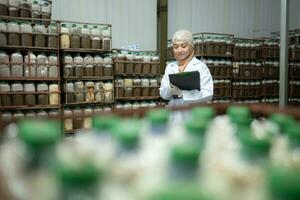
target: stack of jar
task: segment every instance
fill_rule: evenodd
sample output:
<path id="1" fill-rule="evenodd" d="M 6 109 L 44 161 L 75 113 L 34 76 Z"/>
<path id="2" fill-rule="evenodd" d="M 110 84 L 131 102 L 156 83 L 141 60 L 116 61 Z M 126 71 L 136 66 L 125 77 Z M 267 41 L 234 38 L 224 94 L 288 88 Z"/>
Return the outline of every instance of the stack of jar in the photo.
<path id="1" fill-rule="evenodd" d="M 121 53 L 117 54 L 115 61 L 115 74 L 118 75 L 147 75 L 145 76 L 153 75 L 151 76 L 159 75 L 160 69 L 159 60 L 159 56 L 151 54 L 145 53 L 141 53 L 135 52 L 135 54 L 125 54 Z"/>
<path id="2" fill-rule="evenodd" d="M 264 103 L 278 104 L 279 102 L 279 98 L 274 98 L 268 97 L 270 98 L 262 98 L 261 102 Z M 289 98 L 289 102 L 291 100 L 293 100 Z"/>
<path id="3" fill-rule="evenodd" d="M 289 81 L 289 97 L 294 98 L 299 98 L 300 96 L 300 81 L 298 80 L 293 80 Z"/>
<path id="4" fill-rule="evenodd" d="M 241 98 L 246 99 L 244 98 L 253 99 L 260 99 L 261 95 L 261 82 L 259 81 L 240 81 L 238 82 L 233 82 L 232 85 L 232 95 L 235 100 Z"/>
<path id="5" fill-rule="evenodd" d="M 82 26 L 78 24 L 73 24 L 68 26 L 67 24 L 63 23 L 61 26 L 60 30 L 61 36 L 61 47 L 64 48 L 73 48 L 78 49 L 76 48 L 91 49 L 98 49 L 107 50 L 111 49 L 111 36 L 110 29 L 108 26 L 104 28 L 98 27 L 100 26 L 94 25 L 93 27 L 89 27 L 86 23 Z"/>
<path id="6" fill-rule="evenodd" d="M 81 81 L 78 81 L 74 82 L 67 82 L 65 86 L 66 96 L 66 102 L 67 104 L 74 103 L 95 103 L 100 102 L 109 103 L 113 102 L 114 98 L 114 91 L 112 82 L 108 81 L 109 82 L 97 82 L 87 81 L 85 82 Z"/>
<path id="7" fill-rule="evenodd" d="M 110 77 L 113 75 L 112 60 L 111 56 L 106 56 L 103 58 L 99 55 L 92 56 L 88 54 L 87 54 L 83 57 L 79 52 L 72 57 L 72 55 L 67 53 L 64 57 L 64 76 L 65 78 L 80 77 L 104 77 L 102 76 Z"/>
<path id="8" fill-rule="evenodd" d="M 131 98 L 142 97 L 158 97 L 159 95 L 159 84 L 157 79 L 153 79 L 141 78 L 143 79 L 137 78 L 133 79 L 127 78 L 123 79 L 117 79 L 115 80 L 116 90 L 116 97 L 119 98 L 127 97 Z"/>
<path id="9" fill-rule="evenodd" d="M 37 84 L 33 83 L 25 83 L 23 84 L 18 82 L 10 84 L 3 82 L 0 85 L 1 100 L 0 103 L 1 106 L 22 106 L 26 105 L 26 106 L 49 105 L 59 105 L 60 101 L 59 88 L 58 84 L 54 84 L 40 83 Z"/>
<path id="10" fill-rule="evenodd" d="M 262 65 L 260 62 L 248 61 L 243 61 L 239 62 L 233 62 L 233 77 L 237 79 L 261 79 L 262 77 L 263 70 Z"/>
<path id="11" fill-rule="evenodd" d="M 29 47 L 58 48 L 58 31 L 56 23 L 52 23 L 46 27 L 44 24 L 38 22 L 34 25 L 31 25 L 31 23 L 26 21 L 18 22 L 20 21 L 14 20 L 8 21 L 7 23 L 0 19 L 0 42 L 1 46 L 18 46 Z"/>
<path id="12" fill-rule="evenodd" d="M 20 120 L 24 118 L 30 118 L 34 119 L 38 118 L 38 119 L 42 118 L 46 118 L 50 117 L 54 118 L 59 117 L 59 113 L 60 114 L 58 110 L 52 109 L 54 110 L 50 110 L 44 111 L 46 110 L 32 111 L 22 111 L 12 112 L 6 111 L 1 113 L 0 120 L 5 123 L 12 122 L 10 121 L 16 120 Z"/>
<path id="13" fill-rule="evenodd" d="M 293 60 L 299 60 L 300 58 L 300 45 L 292 44 L 291 46 L 290 44 L 290 49 L 289 58 Z"/>
<path id="14" fill-rule="evenodd" d="M 227 35 L 217 34 L 218 35 L 212 34 L 201 34 L 195 36 L 194 44 L 195 46 L 195 54 L 198 55 L 220 56 L 230 56 L 232 55 L 233 47 L 232 40 L 231 36 Z"/>
<path id="15" fill-rule="evenodd" d="M 65 118 L 64 123 L 64 130 L 67 131 L 71 131 L 81 129 L 88 129 L 92 127 L 92 116 L 95 115 L 101 114 L 103 112 L 112 110 L 111 109 L 111 108 L 107 106 L 103 106 L 105 107 L 99 107 L 73 108 L 65 108 L 63 113 Z"/>
<path id="16" fill-rule="evenodd" d="M 273 39 L 268 39 L 264 41 L 262 48 L 262 57 L 264 58 L 275 59 L 279 59 L 279 46 L 280 46 L 278 41 Z"/>
<path id="17" fill-rule="evenodd" d="M 0 3 L 0 15 L 8 16 L 13 17 L 35 18 L 50 19 L 51 17 L 51 11 L 52 7 L 50 2 L 47 0 L 34 1 L 32 2 L 28 0 L 2 0 Z"/>
<path id="18" fill-rule="evenodd" d="M 213 78 L 224 79 L 231 79 L 232 77 L 232 65 L 233 65 L 231 60 L 227 60 L 221 59 L 223 60 L 215 59 L 206 59 L 208 60 L 203 59 L 202 61 L 207 64 L 208 67 Z"/>
<path id="19" fill-rule="evenodd" d="M 234 58 L 237 59 L 254 59 L 259 58 L 259 49 L 260 49 L 262 45 L 261 42 L 253 40 L 237 40 L 234 44 Z"/>
<path id="20" fill-rule="evenodd" d="M 58 59 L 56 54 L 51 54 L 48 56 L 42 53 L 37 55 L 37 56 L 31 52 L 25 55 L 23 60 L 23 55 L 17 51 L 9 56 L 4 52 L 0 52 L 0 67 L 1 65 L 0 73 L 0 77 L 27 77 L 50 78 L 57 78 L 59 74 L 58 67 Z M 8 61 L 10 56 L 10 62 Z"/>

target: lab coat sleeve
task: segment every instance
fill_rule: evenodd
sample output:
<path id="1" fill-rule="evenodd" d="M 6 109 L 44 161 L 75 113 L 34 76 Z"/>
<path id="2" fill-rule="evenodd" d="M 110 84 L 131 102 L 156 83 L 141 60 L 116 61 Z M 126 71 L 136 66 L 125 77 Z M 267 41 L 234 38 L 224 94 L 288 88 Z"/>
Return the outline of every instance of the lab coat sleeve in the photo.
<path id="1" fill-rule="evenodd" d="M 189 101 L 194 102 L 204 102 L 209 101 L 212 99 L 213 93 L 213 82 L 212 77 L 208 68 L 204 63 L 202 66 L 202 69 L 198 69 L 198 70 L 200 74 L 200 84 L 201 90 L 190 90 L 192 91 L 183 90 L 183 100 L 187 102 Z"/>
<path id="2" fill-rule="evenodd" d="M 161 82 L 161 85 L 159 89 L 160 95 L 163 99 L 168 100 L 170 100 L 172 96 L 171 95 L 170 91 L 169 76 L 169 69 L 168 69 L 169 67 L 167 66 Z"/>

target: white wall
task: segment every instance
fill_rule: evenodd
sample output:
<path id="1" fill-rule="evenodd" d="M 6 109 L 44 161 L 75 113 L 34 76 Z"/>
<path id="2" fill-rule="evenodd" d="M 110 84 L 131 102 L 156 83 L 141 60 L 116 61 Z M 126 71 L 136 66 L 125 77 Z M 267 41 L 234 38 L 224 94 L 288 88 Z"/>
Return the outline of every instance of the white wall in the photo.
<path id="1" fill-rule="evenodd" d="M 228 33 L 233 34 L 238 37 L 244 37 L 249 38 L 269 36 L 271 32 L 278 31 L 280 30 L 280 0 L 183 0 L 169 0 L 168 19 L 168 38 L 171 38 L 173 34 L 176 30 L 185 28 L 190 30 L 193 32 L 211 32 Z M 290 0 L 290 29 L 300 28 L 300 0 Z"/>
<path id="2" fill-rule="evenodd" d="M 141 50 L 156 50 L 156 27 L 157 18 L 156 9 L 156 0 L 53 0 L 52 19 L 59 20 L 64 20 L 81 22 L 98 23 L 112 24 L 112 48 L 118 48 L 134 44 L 138 44 Z"/>

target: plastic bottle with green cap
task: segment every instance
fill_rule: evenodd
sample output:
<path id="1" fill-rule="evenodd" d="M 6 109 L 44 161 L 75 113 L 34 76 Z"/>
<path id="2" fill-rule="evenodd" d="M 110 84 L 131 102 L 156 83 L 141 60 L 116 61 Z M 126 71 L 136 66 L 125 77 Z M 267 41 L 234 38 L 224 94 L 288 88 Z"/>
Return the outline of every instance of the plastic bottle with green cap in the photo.
<path id="1" fill-rule="evenodd" d="M 258 138 L 252 133 L 250 128 L 239 128 L 238 131 L 237 136 L 240 142 L 241 146 L 241 155 L 244 160 L 247 160 L 251 162 L 254 161 L 266 161 L 267 158 L 271 147 L 271 137 L 267 136 L 266 136 L 262 138 Z"/>
<path id="2" fill-rule="evenodd" d="M 267 183 L 270 195 L 272 200 L 299 200 L 300 198 L 300 170 L 299 166 L 295 167 L 296 166 L 271 166 L 267 171 Z"/>
<path id="3" fill-rule="evenodd" d="M 116 126 L 115 126 L 113 130 L 115 138 L 117 139 L 119 148 L 118 149 L 119 153 L 124 153 L 132 151 L 134 152 L 138 150 L 139 144 L 140 128 L 140 123 L 138 120 L 130 119 L 131 120 L 126 120 L 120 123 Z"/>
<path id="4" fill-rule="evenodd" d="M 197 145 L 193 143 L 185 142 L 182 143 L 174 146 L 173 146 L 171 150 L 169 167 L 170 179 L 177 180 L 193 180 L 198 177 L 197 176 L 198 166 L 199 156 L 201 152 L 201 145 Z"/>
<path id="5" fill-rule="evenodd" d="M 300 126 L 299 122 L 296 122 L 296 123 L 284 129 L 287 131 L 285 131 L 289 139 L 289 146 L 291 149 L 295 149 L 295 150 L 300 147 Z"/>
<path id="6" fill-rule="evenodd" d="M 149 122 L 150 126 L 150 132 L 154 134 L 166 134 L 167 132 L 168 123 L 169 119 L 170 113 L 168 110 L 164 109 L 155 109 L 157 110 L 152 110 L 147 113 L 147 118 Z"/>
<path id="7" fill-rule="evenodd" d="M 207 119 L 196 119 L 194 118 L 189 120 L 185 123 L 186 135 L 188 139 L 188 141 L 190 141 L 196 144 L 203 145 L 204 143 L 204 138 L 207 127 L 208 126 Z"/>
<path id="8" fill-rule="evenodd" d="M 96 166 L 95 162 L 92 158 L 88 158 L 86 155 L 87 158 L 83 159 L 80 158 L 68 160 L 59 157 L 56 168 L 57 177 L 60 183 L 60 200 L 87 199 L 98 199 L 99 189 L 100 189 L 99 185 L 99 181 L 103 172 Z"/>
<path id="9" fill-rule="evenodd" d="M 296 123 L 295 122 L 295 121 L 293 117 L 283 114 L 279 113 L 278 113 L 274 113 L 276 114 L 272 114 L 269 119 L 272 122 L 278 125 L 279 128 L 281 133 L 284 134 L 287 130 L 291 126 Z"/>
<path id="10" fill-rule="evenodd" d="M 112 131 L 115 127 L 120 121 L 120 120 L 117 116 L 109 115 L 104 115 L 102 116 L 94 116 L 92 120 L 92 126 L 94 130 L 94 132 L 98 135 L 111 135 L 112 133 Z"/>
<path id="11" fill-rule="evenodd" d="M 49 167 L 53 160 L 53 152 L 55 144 L 60 140 L 62 136 L 60 123 L 56 121 L 44 120 L 28 120 L 20 121 L 19 128 L 19 137 L 24 143 L 26 147 L 28 155 L 28 167 L 33 169 L 39 167 L 46 166 L 44 167 Z"/>

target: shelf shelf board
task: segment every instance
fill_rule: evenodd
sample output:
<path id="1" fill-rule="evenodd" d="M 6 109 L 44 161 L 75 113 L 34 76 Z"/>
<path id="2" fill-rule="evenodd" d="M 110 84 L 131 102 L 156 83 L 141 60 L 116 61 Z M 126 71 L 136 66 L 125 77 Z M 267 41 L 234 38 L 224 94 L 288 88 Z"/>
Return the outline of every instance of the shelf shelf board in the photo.
<path id="1" fill-rule="evenodd" d="M 101 105 L 110 105 L 115 103 L 113 101 L 111 102 L 95 101 L 91 102 L 83 102 L 69 103 L 62 104 L 65 106 L 77 106 L 92 105 L 98 104 Z"/>
<path id="2" fill-rule="evenodd" d="M 80 52 L 85 53 L 108 53 L 112 51 L 110 50 L 96 49 L 92 49 L 76 48 L 61 48 L 61 50 L 65 52 L 69 52 L 73 53 L 72 52 L 76 53 Z"/>
<path id="3" fill-rule="evenodd" d="M 147 100 L 158 100 L 161 98 L 158 96 L 154 97 L 150 96 L 151 97 L 118 97 L 114 98 L 117 100 L 124 101 L 132 101 Z"/>
<path id="4" fill-rule="evenodd" d="M 20 106 L 2 106 L 1 105 L 0 110 L 4 111 L 9 110 L 30 110 L 47 109 L 59 109 L 60 107 L 60 105 L 41 105 L 31 106 L 27 105 L 24 105 Z"/>
<path id="5" fill-rule="evenodd" d="M 114 80 L 114 77 L 112 76 L 104 76 L 96 77 L 92 76 L 94 77 L 64 77 L 65 80 Z"/>
<path id="6" fill-rule="evenodd" d="M 16 46 L 1 46 L 2 49 L 7 50 L 13 50 L 28 51 L 35 51 L 50 52 L 48 51 L 53 52 L 58 52 L 59 50 L 58 48 L 54 48 L 42 47 L 32 47 Z"/>
<path id="7" fill-rule="evenodd" d="M 0 77 L 0 80 L 7 81 L 60 81 L 60 78 L 49 78 L 33 77 Z"/>

